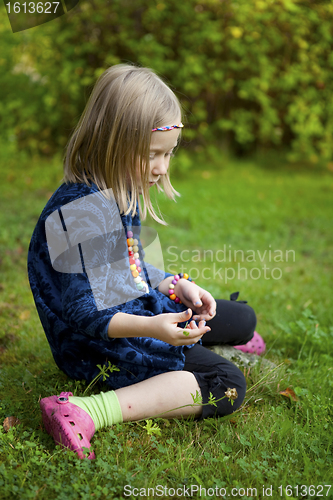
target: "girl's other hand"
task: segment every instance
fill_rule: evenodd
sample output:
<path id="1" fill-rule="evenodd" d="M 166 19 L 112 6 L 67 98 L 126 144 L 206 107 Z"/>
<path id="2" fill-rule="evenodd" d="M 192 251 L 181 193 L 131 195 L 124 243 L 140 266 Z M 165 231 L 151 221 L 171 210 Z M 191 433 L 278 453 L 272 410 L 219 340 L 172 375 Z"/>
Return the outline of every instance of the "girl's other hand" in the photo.
<path id="1" fill-rule="evenodd" d="M 175 287 L 175 293 L 186 306 L 194 310 L 195 314 L 193 317 L 194 320 L 204 320 L 209 321 L 215 316 L 216 312 L 216 301 L 209 292 L 203 289 L 197 285 L 187 280 L 183 279 L 179 279 Z"/>
<path id="2" fill-rule="evenodd" d="M 192 314 L 192 309 L 187 309 L 186 311 L 179 313 L 165 313 L 150 318 L 150 331 L 148 336 L 161 340 L 174 346 L 189 345 L 196 343 L 201 339 L 204 334 L 211 330 L 209 326 L 205 326 L 206 321 L 200 321 L 199 326 L 196 325 L 195 321 L 191 321 L 186 328 L 182 328 L 178 327 L 178 323 L 190 321 Z"/>

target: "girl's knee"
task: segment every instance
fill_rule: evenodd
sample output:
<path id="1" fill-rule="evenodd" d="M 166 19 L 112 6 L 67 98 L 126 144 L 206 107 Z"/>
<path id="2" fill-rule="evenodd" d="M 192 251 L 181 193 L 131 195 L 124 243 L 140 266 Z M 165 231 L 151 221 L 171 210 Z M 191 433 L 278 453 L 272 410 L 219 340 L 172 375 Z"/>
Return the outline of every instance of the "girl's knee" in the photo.
<path id="1" fill-rule="evenodd" d="M 241 304 L 243 308 L 242 314 L 240 318 L 241 322 L 242 322 L 241 329 L 241 330 L 243 334 L 243 343 L 246 343 L 252 339 L 253 337 L 257 322 L 256 314 L 252 308 L 246 304 Z"/>
<path id="2" fill-rule="evenodd" d="M 240 407 L 244 400 L 246 392 L 246 382 L 244 374 L 237 368 L 235 367 L 238 372 L 235 372 L 233 379 L 230 383 L 230 387 L 226 388 L 231 390 L 230 391 L 226 390 L 225 393 L 225 400 L 221 400 L 218 406 L 217 411 L 217 416 L 224 416 L 232 413 Z"/>
<path id="3" fill-rule="evenodd" d="M 203 392 L 208 395 L 212 394 L 215 404 L 204 404 L 201 418 L 214 417 L 222 417 L 230 414 L 237 410 L 240 407 L 244 400 L 246 392 L 246 382 L 245 377 L 241 370 L 232 364 L 232 368 L 227 375 L 224 371 L 218 371 L 213 374 Z"/>

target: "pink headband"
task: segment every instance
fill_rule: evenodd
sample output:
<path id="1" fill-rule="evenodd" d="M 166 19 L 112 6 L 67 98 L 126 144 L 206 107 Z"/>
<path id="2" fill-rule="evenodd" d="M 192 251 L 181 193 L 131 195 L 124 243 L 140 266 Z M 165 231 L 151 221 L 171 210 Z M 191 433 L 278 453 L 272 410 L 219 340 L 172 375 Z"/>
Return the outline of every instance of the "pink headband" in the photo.
<path id="1" fill-rule="evenodd" d="M 182 128 L 185 126 L 181 123 L 177 125 L 176 125 L 161 127 L 156 128 L 152 129 L 152 132 L 159 131 L 167 131 L 178 128 Z"/>

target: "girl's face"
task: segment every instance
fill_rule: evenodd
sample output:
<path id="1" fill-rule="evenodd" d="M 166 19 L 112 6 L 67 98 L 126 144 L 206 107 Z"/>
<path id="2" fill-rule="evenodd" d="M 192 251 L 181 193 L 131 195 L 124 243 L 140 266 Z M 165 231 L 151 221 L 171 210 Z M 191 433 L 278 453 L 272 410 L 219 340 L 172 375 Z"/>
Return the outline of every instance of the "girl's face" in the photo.
<path id="1" fill-rule="evenodd" d="M 168 171 L 170 159 L 172 155 L 173 150 L 177 145 L 178 138 L 181 130 L 179 129 L 173 129 L 168 131 L 158 131 L 152 132 L 150 147 L 150 164 L 149 187 L 154 186 L 161 176 L 165 175 Z M 141 181 L 139 173 L 137 175 L 137 181 L 140 192 L 141 190 Z"/>

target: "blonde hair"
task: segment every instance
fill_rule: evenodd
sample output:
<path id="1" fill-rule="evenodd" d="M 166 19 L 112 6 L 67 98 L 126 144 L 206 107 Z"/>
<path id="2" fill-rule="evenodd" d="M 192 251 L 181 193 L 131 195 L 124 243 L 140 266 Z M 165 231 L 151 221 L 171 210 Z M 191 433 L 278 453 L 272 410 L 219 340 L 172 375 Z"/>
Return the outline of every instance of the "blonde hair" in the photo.
<path id="1" fill-rule="evenodd" d="M 112 188 L 121 213 L 126 215 L 130 213 L 134 216 L 138 201 L 141 217 L 145 219 L 147 212 L 159 223 L 166 224 L 155 212 L 149 196 L 149 154 L 152 129 L 167 125 L 176 124 L 181 116 L 181 106 L 176 96 L 166 84 L 150 69 L 130 65 L 120 64 L 107 69 L 97 80 L 83 113 L 68 144 L 64 160 L 64 182 L 81 182 L 89 185 L 93 182 L 102 190 Z M 163 190 L 169 198 L 174 200 L 180 194 L 172 187 L 168 173 L 161 176 L 157 186 L 159 191 Z M 139 189 L 136 183 L 137 170 L 141 177 L 143 204 L 142 209 L 139 197 Z"/>

